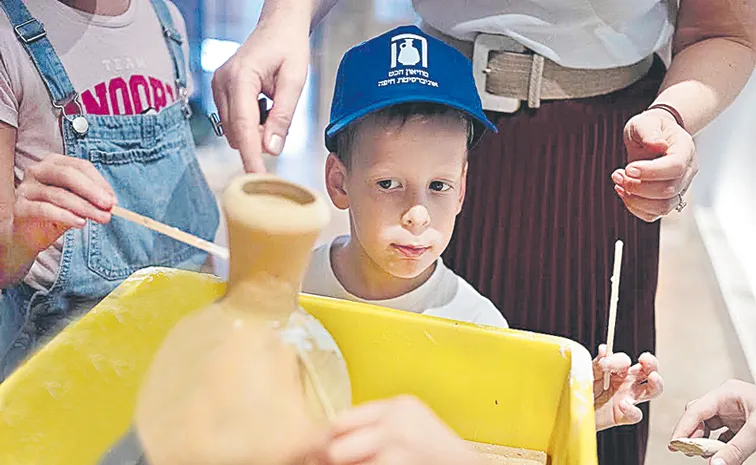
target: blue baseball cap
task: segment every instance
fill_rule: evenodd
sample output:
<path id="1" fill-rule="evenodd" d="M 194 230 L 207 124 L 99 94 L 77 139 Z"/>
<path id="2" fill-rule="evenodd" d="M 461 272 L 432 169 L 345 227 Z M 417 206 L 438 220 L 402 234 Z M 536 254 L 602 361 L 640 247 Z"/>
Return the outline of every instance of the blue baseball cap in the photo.
<path id="1" fill-rule="evenodd" d="M 343 56 L 338 70 L 331 109 L 330 122 L 325 131 L 326 148 L 333 153 L 336 149 L 336 135 L 348 125 L 361 117 L 393 105 L 409 102 L 424 102 L 441 104 L 460 110 L 471 117 L 474 128 L 473 144 L 477 142 L 487 128 L 497 133 L 496 127 L 485 116 L 472 73 L 471 61 L 456 49 L 425 33 L 415 26 L 402 26 L 353 47 Z"/>

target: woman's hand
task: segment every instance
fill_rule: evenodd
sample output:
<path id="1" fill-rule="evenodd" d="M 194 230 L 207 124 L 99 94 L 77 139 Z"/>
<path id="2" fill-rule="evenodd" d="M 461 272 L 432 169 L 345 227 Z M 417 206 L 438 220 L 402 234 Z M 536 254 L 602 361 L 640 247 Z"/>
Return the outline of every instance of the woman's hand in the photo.
<path id="1" fill-rule="evenodd" d="M 651 109 L 631 118 L 625 126 L 624 137 L 629 163 L 624 169 L 617 169 L 612 175 L 612 180 L 615 184 L 615 190 L 631 213 L 644 221 L 653 222 L 684 204 L 682 198 L 698 171 L 695 149 L 692 137 L 679 125 L 671 114 L 661 109 Z"/>
<path id="2" fill-rule="evenodd" d="M 258 27 L 227 62 L 216 71 L 212 83 L 214 98 L 225 134 L 231 147 L 240 151 L 245 172 L 265 172 L 262 156 L 262 151 L 277 155 L 281 153 L 290 124 L 307 75 L 309 60 L 309 29 L 311 17 L 311 2 L 301 1 L 296 5 L 286 1 L 266 2 Z M 260 92 L 272 98 L 274 103 L 262 130 L 260 126 L 260 113 L 257 102 Z"/>
<path id="3" fill-rule="evenodd" d="M 729 380 L 721 386 L 689 404 L 674 430 L 672 439 L 709 437 L 710 432 L 724 428 L 725 432 L 721 433 L 719 440 L 727 442 L 726 446 L 709 460 L 711 465 L 742 465 L 745 460 L 756 452 L 756 386 L 737 380 Z"/>

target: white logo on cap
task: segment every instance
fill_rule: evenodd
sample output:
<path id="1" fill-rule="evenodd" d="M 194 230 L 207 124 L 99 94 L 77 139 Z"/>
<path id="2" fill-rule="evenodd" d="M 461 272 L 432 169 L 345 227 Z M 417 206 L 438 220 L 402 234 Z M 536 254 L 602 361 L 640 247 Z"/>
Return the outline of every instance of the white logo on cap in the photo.
<path id="1" fill-rule="evenodd" d="M 428 44 L 426 38 L 415 34 L 400 34 L 391 38 L 391 65 L 384 79 L 377 81 L 377 87 L 389 87 L 406 84 L 418 84 L 438 88 L 440 84 L 432 78 L 428 69 Z"/>
<path id="2" fill-rule="evenodd" d="M 404 66 L 415 66 L 419 64 L 424 68 L 428 68 L 428 58 L 427 41 L 425 37 L 413 34 L 401 34 L 391 38 L 391 69 L 395 68 L 400 64 Z M 416 48 L 416 43 L 419 43 L 420 49 Z"/>

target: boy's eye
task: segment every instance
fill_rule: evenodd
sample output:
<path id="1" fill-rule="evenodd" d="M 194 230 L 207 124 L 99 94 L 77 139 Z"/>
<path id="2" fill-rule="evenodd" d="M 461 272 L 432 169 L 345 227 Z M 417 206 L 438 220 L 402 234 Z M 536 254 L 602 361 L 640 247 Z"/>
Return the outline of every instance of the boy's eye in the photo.
<path id="1" fill-rule="evenodd" d="M 449 190 L 451 187 L 450 185 L 444 182 L 440 181 L 432 181 L 430 184 L 430 189 L 436 191 L 441 192 Z"/>
<path id="2" fill-rule="evenodd" d="M 377 182 L 378 186 L 383 189 L 387 190 L 392 189 L 399 187 L 399 183 L 395 180 L 389 180 L 391 179 L 387 180 L 382 180 Z"/>

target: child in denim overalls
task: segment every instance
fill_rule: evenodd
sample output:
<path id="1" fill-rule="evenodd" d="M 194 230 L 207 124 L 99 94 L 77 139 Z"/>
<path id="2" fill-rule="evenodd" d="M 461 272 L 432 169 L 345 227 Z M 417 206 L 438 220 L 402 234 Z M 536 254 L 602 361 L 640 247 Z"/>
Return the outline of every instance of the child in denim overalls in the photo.
<path id="1" fill-rule="evenodd" d="M 90 15 L 52 0 L 16 0 L 1 0 L 6 18 L 0 15 L 0 32 L 3 45 L 0 60 L 0 177 L 0 249 L 0 380 L 8 376 L 34 349 L 95 304 L 133 272 L 146 266 L 163 266 L 197 270 L 205 262 L 206 254 L 116 217 L 111 219 L 110 209 L 116 204 L 175 226 L 208 240 L 213 240 L 220 219 L 217 205 L 196 160 L 189 124 L 188 85 L 182 35 L 174 24 L 181 15 L 164 0 L 133 0 L 125 13 L 112 16 Z M 63 63 L 92 87 L 77 90 Z M 82 72 L 107 74 L 107 79 L 100 83 L 82 78 Z M 48 30 L 29 11 L 46 12 Z M 82 52 L 72 53 L 87 37 L 89 42 Z M 89 50 L 99 50 L 111 56 L 98 56 Z M 109 40 L 122 46 L 102 46 Z M 124 41 L 124 31 L 132 31 Z"/>

